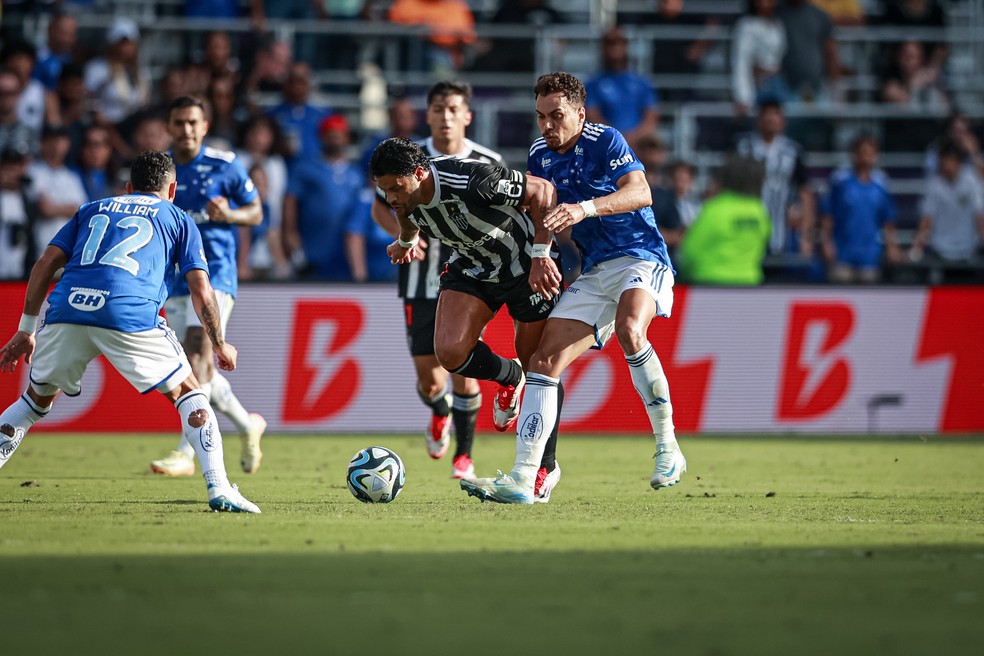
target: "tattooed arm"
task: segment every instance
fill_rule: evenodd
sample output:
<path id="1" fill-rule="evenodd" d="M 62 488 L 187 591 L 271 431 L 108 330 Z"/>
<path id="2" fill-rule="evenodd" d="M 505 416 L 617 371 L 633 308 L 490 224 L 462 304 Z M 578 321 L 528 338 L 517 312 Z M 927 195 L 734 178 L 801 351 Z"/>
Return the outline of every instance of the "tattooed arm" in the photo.
<path id="1" fill-rule="evenodd" d="M 234 370 L 236 366 L 237 351 L 232 345 L 225 341 L 222 332 L 220 312 L 215 295 L 206 273 L 199 269 L 193 269 L 187 273 L 185 277 L 189 288 L 195 310 L 201 322 L 203 328 L 211 343 L 221 369 L 228 371 Z"/>

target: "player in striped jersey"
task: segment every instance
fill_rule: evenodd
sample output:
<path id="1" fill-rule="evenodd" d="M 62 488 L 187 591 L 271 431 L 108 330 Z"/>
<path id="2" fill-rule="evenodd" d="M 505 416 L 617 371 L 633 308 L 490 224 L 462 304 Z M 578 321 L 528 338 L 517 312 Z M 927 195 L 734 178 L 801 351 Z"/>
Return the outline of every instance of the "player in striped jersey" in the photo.
<path id="1" fill-rule="evenodd" d="M 399 267 L 399 296 L 403 299 L 407 340 L 417 375 L 417 390 L 421 399 L 433 412 L 424 440 L 429 454 L 434 459 L 442 458 L 449 448 L 452 423 L 456 442 L 452 465 L 452 479 L 474 476 L 472 453 L 477 416 L 482 402 L 479 384 L 475 380 L 451 374 L 452 395 L 447 393 L 448 372 L 442 367 L 434 353 L 434 326 L 442 267 L 452 256 L 451 247 L 421 235 L 417 249 L 419 257 Z M 432 158 L 448 156 L 502 166 L 504 162 L 499 154 L 467 138 L 466 131 L 472 120 L 470 105 L 472 87 L 464 81 L 440 81 L 432 86 L 427 95 L 426 121 L 431 131 L 431 137 L 417 142 Z M 378 191 L 372 209 L 372 219 L 395 239 L 399 236 L 400 226 L 383 193 Z M 553 435 L 542 458 L 545 475 L 555 470 L 555 439 Z"/>
<path id="2" fill-rule="evenodd" d="M 387 139 L 376 148 L 370 161 L 370 173 L 396 213 L 402 232 L 387 250 L 395 264 L 411 260 L 421 230 L 454 250 L 441 278 L 441 290 L 436 313 L 434 339 L 435 356 L 447 370 L 472 378 L 495 381 L 501 385 L 493 411 L 497 427 L 509 427 L 518 415 L 518 401 L 524 381 L 522 366 L 536 347 L 544 321 L 560 291 L 561 275 L 552 259 L 541 271 L 539 292 L 531 290 L 528 278 L 534 233 L 533 222 L 520 208 L 528 205 L 532 212 L 543 214 L 554 202 L 554 186 L 539 178 L 480 162 L 445 157 L 431 160 L 419 145 L 405 139 Z M 517 360 L 510 361 L 493 353 L 480 337 L 485 326 L 502 305 L 507 305 L 516 325 Z"/>
<path id="3" fill-rule="evenodd" d="M 534 247 L 539 255 L 549 247 L 549 232 L 570 229 L 582 256 L 582 272 L 558 302 L 544 328 L 542 338 L 528 368 L 527 389 L 517 427 L 517 461 L 509 474 L 493 478 L 461 480 L 461 487 L 473 497 L 505 503 L 533 503 L 537 470 L 547 434 L 557 422 L 554 412 L 561 372 L 590 347 L 602 347 L 614 332 L 625 354 L 634 385 L 645 405 L 657 441 L 656 466 L 650 484 L 655 490 L 677 483 L 687 463 L 675 439 L 668 386 L 663 370 L 646 334 L 654 316 L 669 317 L 672 306 L 673 270 L 653 213 L 651 193 L 643 168 L 617 129 L 585 122 L 585 88 L 580 81 L 565 72 L 540 76 L 535 87 L 537 123 L 543 137 L 532 144 L 527 170 L 556 184 L 559 204 L 545 216 Z M 541 290 L 542 271 L 551 268 L 546 259 L 534 258 L 529 282 L 534 290 Z"/>

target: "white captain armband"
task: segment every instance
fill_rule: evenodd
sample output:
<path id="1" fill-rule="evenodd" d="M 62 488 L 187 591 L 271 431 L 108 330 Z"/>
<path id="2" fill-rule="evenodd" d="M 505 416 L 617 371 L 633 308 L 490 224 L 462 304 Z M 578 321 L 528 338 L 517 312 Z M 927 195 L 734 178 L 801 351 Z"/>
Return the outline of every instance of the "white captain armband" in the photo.
<path id="1" fill-rule="evenodd" d="M 532 248 L 531 257 L 534 258 L 550 258 L 550 244 L 533 244 Z"/>

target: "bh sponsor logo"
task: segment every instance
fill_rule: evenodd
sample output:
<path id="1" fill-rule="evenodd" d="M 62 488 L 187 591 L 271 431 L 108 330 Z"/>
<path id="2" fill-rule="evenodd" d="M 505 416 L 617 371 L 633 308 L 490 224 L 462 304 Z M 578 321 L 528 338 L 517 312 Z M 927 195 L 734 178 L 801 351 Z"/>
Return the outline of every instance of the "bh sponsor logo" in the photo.
<path id="1" fill-rule="evenodd" d="M 104 307 L 106 303 L 106 297 L 109 293 L 109 291 L 75 287 L 70 290 L 69 297 L 69 304 L 75 309 L 86 312 L 94 312 Z"/>
<path id="2" fill-rule="evenodd" d="M 531 446 L 537 442 L 543 433 L 543 417 L 538 413 L 531 413 L 524 422 L 520 430 L 519 435 L 525 445 Z"/>

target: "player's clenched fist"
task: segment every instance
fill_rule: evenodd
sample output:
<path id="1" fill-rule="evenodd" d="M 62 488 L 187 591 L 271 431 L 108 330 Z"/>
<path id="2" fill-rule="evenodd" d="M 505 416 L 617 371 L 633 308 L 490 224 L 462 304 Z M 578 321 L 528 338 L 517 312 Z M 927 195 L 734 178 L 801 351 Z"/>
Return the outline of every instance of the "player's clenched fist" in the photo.
<path id="1" fill-rule="evenodd" d="M 582 221 L 586 216 L 585 210 L 578 204 L 560 204 L 548 212 L 545 217 L 543 223 L 545 228 L 554 232 L 559 232 Z"/>
<path id="2" fill-rule="evenodd" d="M 215 352 L 219 368 L 225 371 L 232 371 L 236 368 L 238 352 L 236 348 L 227 342 L 224 342 L 220 348 L 215 349 Z"/>

